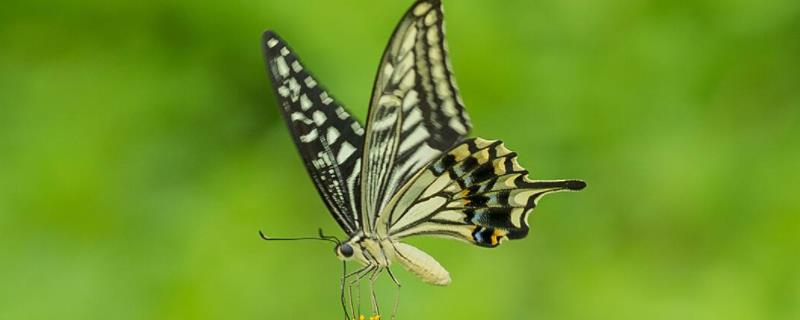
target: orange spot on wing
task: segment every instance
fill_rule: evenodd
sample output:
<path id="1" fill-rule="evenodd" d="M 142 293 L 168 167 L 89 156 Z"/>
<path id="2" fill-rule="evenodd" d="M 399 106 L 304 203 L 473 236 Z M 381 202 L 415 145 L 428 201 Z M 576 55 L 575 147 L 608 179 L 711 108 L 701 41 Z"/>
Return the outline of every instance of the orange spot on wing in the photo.
<path id="1" fill-rule="evenodd" d="M 501 238 L 506 236 L 507 234 L 507 232 L 503 230 L 497 229 L 496 229 L 492 235 L 490 239 L 491 239 L 491 244 L 494 246 L 498 245 Z"/>

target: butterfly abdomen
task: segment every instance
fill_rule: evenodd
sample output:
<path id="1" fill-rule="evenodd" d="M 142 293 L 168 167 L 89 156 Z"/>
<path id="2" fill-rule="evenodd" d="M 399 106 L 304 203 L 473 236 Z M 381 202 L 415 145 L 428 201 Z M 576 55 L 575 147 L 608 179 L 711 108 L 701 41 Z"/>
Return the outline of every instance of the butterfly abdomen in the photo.
<path id="1" fill-rule="evenodd" d="M 409 271 L 421 278 L 426 283 L 443 286 L 448 285 L 451 281 L 450 275 L 436 260 L 426 253 L 410 245 L 403 243 L 397 242 L 393 244 L 395 259 Z"/>

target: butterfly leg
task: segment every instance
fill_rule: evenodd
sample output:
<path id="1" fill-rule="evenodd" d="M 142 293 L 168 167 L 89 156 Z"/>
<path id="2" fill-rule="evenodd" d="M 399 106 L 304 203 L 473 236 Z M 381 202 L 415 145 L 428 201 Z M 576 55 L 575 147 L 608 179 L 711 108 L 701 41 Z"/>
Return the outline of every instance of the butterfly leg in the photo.
<path id="1" fill-rule="evenodd" d="M 369 265 L 367 265 L 357 270 L 347 274 L 346 276 L 345 274 L 345 278 L 349 278 L 356 275 L 361 273 L 363 272 L 371 266 Z"/>
<path id="2" fill-rule="evenodd" d="M 350 303 L 351 312 L 354 316 L 355 318 L 360 312 L 360 296 L 361 288 L 360 283 L 356 284 L 352 284 L 348 286 L 348 296 Z M 356 300 L 353 299 L 353 287 L 357 287 L 357 295 Z M 353 301 L 358 301 L 357 303 Z M 357 309 L 356 307 L 357 304 Z"/>
<path id="3" fill-rule="evenodd" d="M 361 285 L 360 287 L 361 280 L 372 272 L 372 271 L 378 267 L 372 264 L 368 264 L 368 265 L 346 276 L 347 278 L 355 276 L 355 279 L 349 282 L 348 289 L 349 291 L 350 305 L 352 312 L 355 316 L 359 316 L 361 309 L 360 291 Z M 353 305 L 352 288 L 357 285 L 357 310 Z"/>
<path id="4" fill-rule="evenodd" d="M 396 319 L 397 310 L 399 305 L 401 289 L 402 286 L 396 278 L 389 267 L 386 268 L 388 274 L 395 285 L 396 285 L 397 289 L 396 297 L 394 306 L 393 311 L 391 317 L 392 320 Z"/>
<path id="5" fill-rule="evenodd" d="M 347 272 L 346 267 L 346 263 L 347 262 L 343 261 L 343 270 L 340 287 L 341 285 L 341 301 L 342 307 L 344 311 L 345 316 L 345 320 L 349 320 L 350 316 L 347 309 L 346 302 L 345 292 L 346 282 Z M 352 302 L 351 304 L 351 311 L 352 309 Z"/>
<path id="6" fill-rule="evenodd" d="M 356 279 L 350 282 L 348 288 L 349 292 L 350 306 L 355 318 L 360 314 L 361 308 L 361 301 L 360 297 L 361 289 L 361 280 L 371 269 L 371 265 L 368 265 L 363 268 L 352 274 L 349 276 L 356 276 Z M 355 286 L 357 295 L 354 301 L 352 291 Z"/>
<path id="7" fill-rule="evenodd" d="M 385 268 L 377 267 L 376 267 L 369 279 L 370 283 L 370 289 L 371 299 L 373 310 L 373 311 L 376 315 L 380 315 L 380 311 L 378 302 L 376 294 L 374 288 L 375 282 L 380 274 L 383 270 Z"/>

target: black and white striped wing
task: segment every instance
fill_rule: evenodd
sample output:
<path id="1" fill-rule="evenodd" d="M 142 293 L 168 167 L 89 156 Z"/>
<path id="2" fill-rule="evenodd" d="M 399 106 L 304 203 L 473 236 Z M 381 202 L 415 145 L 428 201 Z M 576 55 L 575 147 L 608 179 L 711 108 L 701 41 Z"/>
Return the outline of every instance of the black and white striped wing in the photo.
<path id="1" fill-rule="evenodd" d="M 364 129 L 343 106 L 334 99 L 305 68 L 291 48 L 274 32 L 268 31 L 263 34 L 263 43 L 268 72 L 278 100 L 280 109 L 303 159 L 308 172 L 325 203 L 333 216 L 346 233 L 352 234 L 359 230 L 360 172 Z"/>
<path id="2" fill-rule="evenodd" d="M 582 190 L 587 184 L 578 180 L 535 181 L 528 178 L 528 172 L 517 163 L 517 154 L 505 147 L 501 141 L 492 141 L 476 138 L 463 141 L 427 167 L 397 194 L 386 214 L 381 216 L 382 225 L 388 226 L 388 233 L 394 240 L 416 235 L 433 235 L 454 238 L 485 247 L 495 247 L 505 239 L 520 239 L 526 236 L 529 230 L 527 219 L 541 197 L 552 192 Z"/>
<path id="3" fill-rule="evenodd" d="M 457 143 L 468 134 L 471 125 L 456 86 L 449 61 L 445 42 L 442 7 L 439 0 L 422 0 L 416 2 L 399 23 L 384 53 L 375 83 L 367 125 L 366 147 L 364 151 L 362 171 L 362 218 L 365 232 L 372 232 L 377 217 L 398 189 L 427 164 Z"/>

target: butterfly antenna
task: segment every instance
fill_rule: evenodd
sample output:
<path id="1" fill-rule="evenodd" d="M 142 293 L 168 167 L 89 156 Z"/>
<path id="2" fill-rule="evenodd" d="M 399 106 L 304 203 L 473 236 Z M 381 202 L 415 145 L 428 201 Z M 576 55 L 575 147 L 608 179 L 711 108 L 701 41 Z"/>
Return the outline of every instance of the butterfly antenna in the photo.
<path id="1" fill-rule="evenodd" d="M 324 239 L 337 243 L 337 245 L 341 245 L 341 242 L 337 237 L 333 236 L 326 236 L 323 232 L 322 228 L 319 228 L 318 231 L 320 239 Z"/>
<path id="2" fill-rule="evenodd" d="M 318 240 L 334 242 L 338 245 L 340 244 L 340 241 L 336 238 L 332 236 L 325 236 L 320 228 L 319 233 L 319 237 L 308 237 L 286 238 L 281 238 L 271 237 L 266 235 L 259 229 L 259 234 L 262 239 L 268 241 L 284 241 L 307 240 Z"/>

